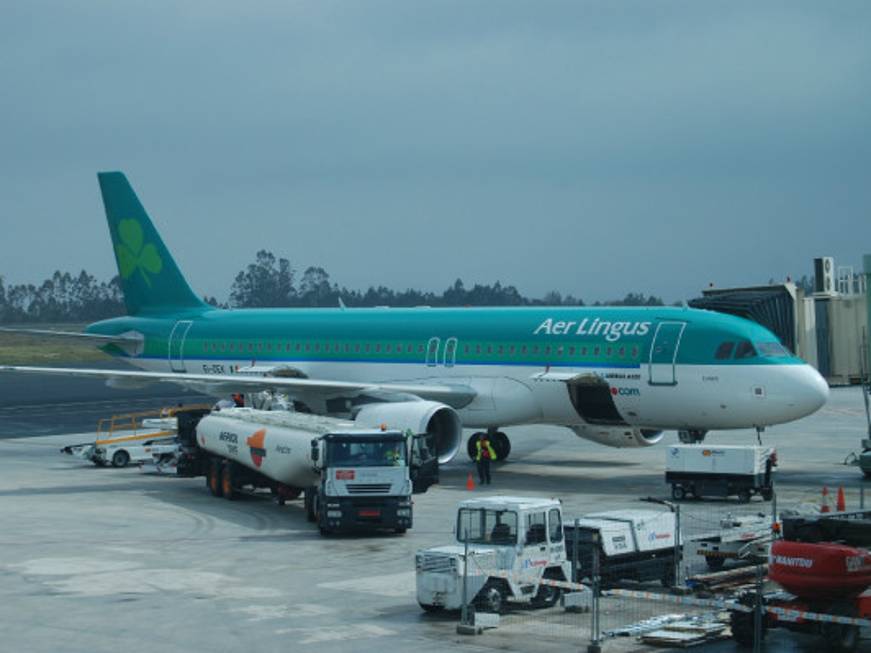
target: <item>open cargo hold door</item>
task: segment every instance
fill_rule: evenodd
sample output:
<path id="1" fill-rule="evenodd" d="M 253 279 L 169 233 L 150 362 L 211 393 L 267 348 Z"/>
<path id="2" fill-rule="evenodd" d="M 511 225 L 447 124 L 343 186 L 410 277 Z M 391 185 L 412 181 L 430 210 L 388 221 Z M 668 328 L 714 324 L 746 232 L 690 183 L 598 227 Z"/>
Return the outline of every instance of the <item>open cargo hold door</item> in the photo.
<path id="1" fill-rule="evenodd" d="M 623 426 L 627 424 L 620 414 L 614 402 L 609 383 L 599 375 L 593 374 L 581 374 L 569 380 L 567 386 L 572 404 L 579 415 L 586 423 L 598 425 L 618 425 Z"/>
<path id="2" fill-rule="evenodd" d="M 439 483 L 439 464 L 436 445 L 435 436 L 425 433 L 412 436 L 410 444 L 410 476 L 412 483 L 413 494 L 425 493 L 433 485 Z"/>

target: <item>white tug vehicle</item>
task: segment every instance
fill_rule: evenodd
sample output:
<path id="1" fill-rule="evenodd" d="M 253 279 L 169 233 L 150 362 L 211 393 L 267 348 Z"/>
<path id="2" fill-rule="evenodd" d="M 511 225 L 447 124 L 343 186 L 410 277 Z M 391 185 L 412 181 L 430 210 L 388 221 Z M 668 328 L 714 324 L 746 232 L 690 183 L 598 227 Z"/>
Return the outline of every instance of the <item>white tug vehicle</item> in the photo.
<path id="1" fill-rule="evenodd" d="M 555 499 L 503 496 L 465 500 L 458 505 L 455 544 L 420 550 L 416 555 L 417 600 L 424 611 L 460 610 L 464 597 L 482 611 L 500 613 L 508 602 L 548 608 L 558 602 L 562 590 L 541 580 L 566 581 L 570 579 L 570 565 L 567 561 L 562 522 L 561 501 Z"/>

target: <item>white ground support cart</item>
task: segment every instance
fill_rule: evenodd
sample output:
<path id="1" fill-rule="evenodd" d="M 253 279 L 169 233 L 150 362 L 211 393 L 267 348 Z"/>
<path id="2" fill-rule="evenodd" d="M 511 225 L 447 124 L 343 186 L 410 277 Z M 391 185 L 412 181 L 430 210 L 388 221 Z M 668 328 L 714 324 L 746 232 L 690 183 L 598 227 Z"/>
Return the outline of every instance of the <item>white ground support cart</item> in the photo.
<path id="1" fill-rule="evenodd" d="M 598 548 L 602 585 L 611 586 L 626 580 L 641 582 L 658 581 L 666 587 L 675 586 L 675 516 L 671 511 L 643 510 L 618 510 L 588 514 L 575 521 L 569 521 L 565 527 L 567 555 L 571 561 L 577 555 L 578 567 L 578 580 L 592 577 L 594 548 Z M 573 550 L 577 541 L 578 552 Z"/>
<path id="2" fill-rule="evenodd" d="M 771 447 L 724 445 L 714 447 L 702 445 L 673 445 L 666 448 L 666 483 L 671 485 L 673 499 L 679 501 L 691 495 L 695 498 L 706 496 L 725 497 L 737 495 L 742 502 L 748 502 L 755 493 L 767 501 L 773 497 L 774 468 L 777 464 L 776 451 Z"/>
<path id="3" fill-rule="evenodd" d="M 456 544 L 419 550 L 416 555 L 417 600 L 425 611 L 458 610 L 463 606 L 464 586 L 468 602 L 485 612 L 500 613 L 508 602 L 544 607 L 554 606 L 560 597 L 561 589 L 541 582 L 545 580 L 566 581 L 570 576 L 570 565 L 566 559 L 560 500 L 506 496 L 494 496 L 463 501 L 459 504 L 456 527 Z"/>
<path id="4" fill-rule="evenodd" d="M 120 468 L 133 464 L 166 462 L 176 456 L 179 449 L 177 441 L 177 422 L 175 414 L 181 408 L 172 408 L 152 411 L 124 414 L 102 419 L 98 422 L 96 440 L 92 443 L 87 443 L 64 447 L 61 451 L 85 460 L 89 460 L 100 466 L 110 465 Z"/>
<path id="5" fill-rule="evenodd" d="M 707 537 L 699 542 L 697 553 L 705 558 L 707 566 L 711 571 L 720 571 L 728 560 L 755 560 L 767 558 L 772 536 L 772 526 L 771 517 L 761 514 L 727 516 L 720 523 L 720 533 Z"/>

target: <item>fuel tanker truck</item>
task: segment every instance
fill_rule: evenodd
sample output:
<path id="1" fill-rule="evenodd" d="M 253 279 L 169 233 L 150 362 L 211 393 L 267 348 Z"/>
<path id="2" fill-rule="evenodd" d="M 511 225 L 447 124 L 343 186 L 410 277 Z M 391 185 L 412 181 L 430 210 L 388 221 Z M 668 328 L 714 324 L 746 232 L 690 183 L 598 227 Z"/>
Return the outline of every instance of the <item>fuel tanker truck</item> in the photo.
<path id="1" fill-rule="evenodd" d="M 357 422 L 303 413 L 255 410 L 250 408 L 230 408 L 192 417 L 189 424 L 180 423 L 181 453 L 177 472 L 184 476 L 205 475 L 208 489 L 215 496 L 232 500 L 242 493 L 268 488 L 280 504 L 303 495 L 307 519 L 317 524 L 322 534 L 383 530 L 403 533 L 412 526 L 412 492 L 423 492 L 438 479 L 437 444 L 430 435 L 380 426 L 365 426 Z"/>

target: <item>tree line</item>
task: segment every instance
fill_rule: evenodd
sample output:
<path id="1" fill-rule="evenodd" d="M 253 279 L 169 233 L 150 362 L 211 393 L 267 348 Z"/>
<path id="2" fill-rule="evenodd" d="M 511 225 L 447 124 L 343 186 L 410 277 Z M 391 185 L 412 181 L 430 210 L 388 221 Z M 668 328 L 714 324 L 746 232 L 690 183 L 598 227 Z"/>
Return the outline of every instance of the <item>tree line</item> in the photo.
<path id="1" fill-rule="evenodd" d="M 424 305 L 436 307 L 467 306 L 584 306 L 583 300 L 570 294 L 565 296 L 554 290 L 541 298 L 526 298 L 512 285 L 503 285 L 498 281 L 492 284 L 476 284 L 468 289 L 460 278 L 442 293 L 409 289 L 397 291 L 384 286 L 370 287 L 364 291 L 340 287 L 323 268 L 312 266 L 299 275 L 286 258 L 278 258 L 270 251 L 260 250 L 253 261 L 235 276 L 227 302 L 221 302 L 214 297 L 203 297 L 208 304 L 224 308 L 291 307 L 335 307 L 341 303 L 349 307 L 395 306 L 404 307 Z M 29 284 L 6 285 L 0 276 L 0 322 L 11 323 L 50 322 L 88 322 L 123 315 L 125 311 L 119 276 L 105 283 L 83 270 L 77 275 L 58 271 L 39 285 Z M 621 299 L 592 305 L 654 306 L 664 305 L 661 298 L 640 293 L 629 293 Z"/>

